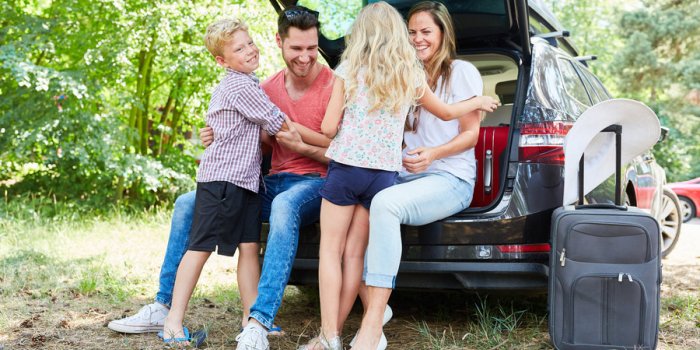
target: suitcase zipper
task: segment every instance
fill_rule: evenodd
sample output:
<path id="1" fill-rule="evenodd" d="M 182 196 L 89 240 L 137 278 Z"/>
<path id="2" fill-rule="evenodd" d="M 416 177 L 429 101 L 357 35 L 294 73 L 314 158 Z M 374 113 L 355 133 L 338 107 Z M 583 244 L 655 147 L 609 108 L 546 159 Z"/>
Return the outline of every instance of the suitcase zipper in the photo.
<path id="1" fill-rule="evenodd" d="M 641 293 L 640 298 L 641 305 L 640 306 L 639 331 L 638 344 L 644 344 L 645 335 L 644 332 L 646 321 L 646 304 L 647 294 L 643 284 L 640 281 L 633 279 L 631 273 L 620 272 L 617 276 L 617 281 L 622 284 L 625 278 L 631 283 L 635 283 L 639 288 Z M 573 308 L 574 304 L 574 290 L 576 290 L 576 286 L 581 279 L 593 277 L 602 278 L 614 278 L 615 274 L 608 274 L 605 273 L 601 274 L 587 274 L 580 276 L 573 281 L 570 295 L 569 298 L 569 308 Z M 574 334 L 573 327 L 575 315 L 574 316 L 573 309 L 568 318 L 569 328 L 569 334 L 564 336 L 572 343 L 574 343 Z M 607 314 L 602 318 L 607 320 Z"/>
<path id="2" fill-rule="evenodd" d="M 563 248 L 560 257 L 560 263 L 563 268 L 565 265 L 565 260 L 566 248 Z"/>
<path id="3" fill-rule="evenodd" d="M 645 288 L 641 281 L 633 279 L 631 273 L 627 273 L 626 275 L 630 283 L 636 283 L 640 289 L 641 293 L 640 318 L 640 323 L 638 343 L 640 344 L 644 344 L 645 336 L 644 332 L 646 323 L 646 309 L 647 303 L 645 302 L 647 299 L 647 293 Z"/>

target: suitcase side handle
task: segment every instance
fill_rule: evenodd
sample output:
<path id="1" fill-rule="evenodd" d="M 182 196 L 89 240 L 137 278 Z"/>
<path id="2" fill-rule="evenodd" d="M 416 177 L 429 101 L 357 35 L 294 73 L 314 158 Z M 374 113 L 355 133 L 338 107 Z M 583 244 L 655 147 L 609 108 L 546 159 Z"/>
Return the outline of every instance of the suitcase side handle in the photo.
<path id="1" fill-rule="evenodd" d="M 622 205 L 611 204 L 601 203 L 598 203 L 594 204 L 587 204 L 583 205 L 579 204 L 574 206 L 575 209 L 615 209 L 623 211 L 627 211 L 628 209 L 626 206 Z"/>
<path id="2" fill-rule="evenodd" d="M 618 124 L 613 124 L 600 131 L 603 132 L 611 132 L 615 133 L 615 150 L 616 154 L 615 179 L 615 205 L 607 204 L 596 204 L 584 205 L 584 159 L 585 153 L 583 153 L 579 162 L 578 181 L 579 203 L 575 207 L 575 209 L 584 208 L 603 208 L 607 209 L 612 208 L 626 210 L 626 207 L 622 205 L 621 200 L 621 151 L 621 138 L 622 126 Z"/>

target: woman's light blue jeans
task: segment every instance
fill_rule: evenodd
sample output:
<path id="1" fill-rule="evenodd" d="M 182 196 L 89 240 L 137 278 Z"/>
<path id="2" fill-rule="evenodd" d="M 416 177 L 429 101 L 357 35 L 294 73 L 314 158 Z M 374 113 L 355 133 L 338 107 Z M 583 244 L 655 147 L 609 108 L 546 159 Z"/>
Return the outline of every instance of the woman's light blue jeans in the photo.
<path id="1" fill-rule="evenodd" d="M 427 224 L 444 218 L 459 212 L 468 207 L 473 197 L 473 185 L 447 172 L 439 171 L 414 174 L 401 173 L 395 185 L 384 190 L 377 194 L 372 201 L 370 211 L 370 230 L 369 241 L 365 261 L 365 269 L 364 280 L 368 286 L 388 288 L 394 288 L 402 253 L 402 247 L 400 225 L 404 224 L 417 226 Z"/>

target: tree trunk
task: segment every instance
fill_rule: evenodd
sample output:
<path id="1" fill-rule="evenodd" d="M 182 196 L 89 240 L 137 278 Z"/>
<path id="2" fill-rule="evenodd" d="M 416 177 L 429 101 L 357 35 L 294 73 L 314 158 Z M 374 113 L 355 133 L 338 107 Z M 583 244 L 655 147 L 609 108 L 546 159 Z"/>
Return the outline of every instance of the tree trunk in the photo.
<path id="1" fill-rule="evenodd" d="M 137 113 L 138 118 L 139 136 L 139 150 L 142 155 L 148 155 L 149 137 L 150 102 L 151 88 L 150 89 L 153 65 L 156 55 L 154 48 L 157 40 L 157 32 L 154 31 L 152 35 L 149 47 L 145 52 L 142 49 L 143 57 L 143 68 L 140 72 L 139 77 L 139 82 L 137 90 L 137 98 L 139 98 L 141 102 L 141 107 Z"/>

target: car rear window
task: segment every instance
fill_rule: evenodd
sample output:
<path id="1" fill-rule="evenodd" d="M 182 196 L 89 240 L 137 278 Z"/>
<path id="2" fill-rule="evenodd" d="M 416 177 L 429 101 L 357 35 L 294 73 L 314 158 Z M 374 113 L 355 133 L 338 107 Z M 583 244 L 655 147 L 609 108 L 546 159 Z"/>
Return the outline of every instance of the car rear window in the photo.
<path id="1" fill-rule="evenodd" d="M 457 0 L 442 1 L 446 6 L 453 17 L 455 28 L 458 38 L 462 39 L 469 38 L 476 38 L 486 35 L 506 33 L 511 29 L 511 19 L 509 18 L 506 0 L 494 0 L 490 1 L 474 0 L 469 1 Z M 321 32 L 327 39 L 334 40 L 344 36 L 364 4 L 377 2 L 380 0 L 348 0 L 340 2 L 336 0 L 301 0 L 296 3 L 319 12 L 319 20 L 321 24 Z M 387 2 L 399 10 L 404 17 L 417 0 L 388 0 Z"/>
<path id="2" fill-rule="evenodd" d="M 573 66 L 573 63 L 566 59 L 560 58 L 558 59 L 560 71 L 562 74 L 562 78 L 566 92 L 578 102 L 586 106 L 591 106 L 591 101 L 582 81 Z"/>
<path id="3" fill-rule="evenodd" d="M 359 12 L 363 6 L 363 0 L 347 0 L 343 1 L 331 0 L 299 0 L 297 4 L 319 12 L 319 21 L 321 24 L 321 32 L 327 39 L 334 40 L 344 37 Z"/>
<path id="4" fill-rule="evenodd" d="M 459 39 L 504 33 L 508 32 L 511 26 L 511 21 L 508 14 L 506 0 L 493 0 L 489 1 L 477 0 L 445 0 L 440 1 L 445 5 L 452 16 L 456 32 Z M 400 11 L 404 17 L 407 15 L 409 8 L 419 1 L 413 0 L 384 0 Z M 377 2 L 380 0 L 370 0 L 369 3 Z"/>

